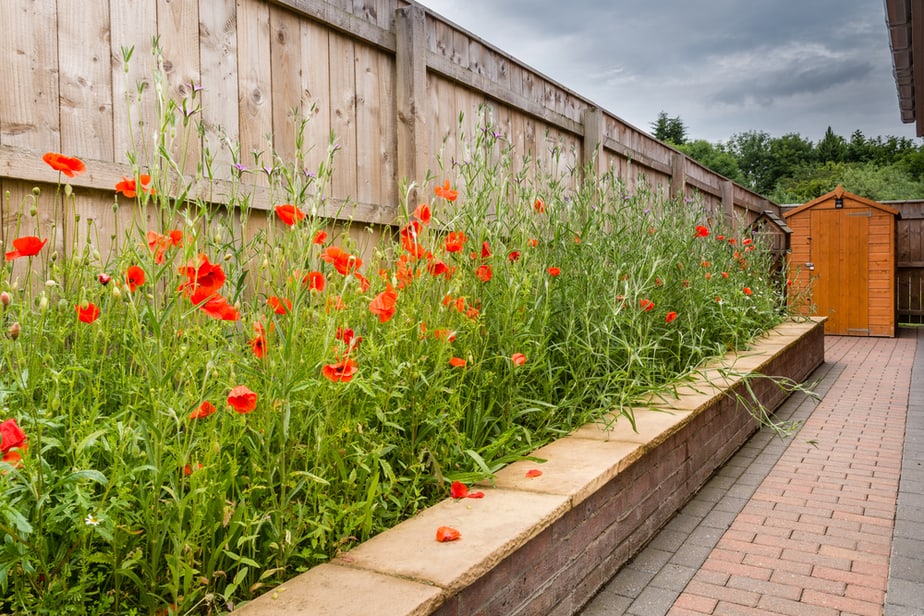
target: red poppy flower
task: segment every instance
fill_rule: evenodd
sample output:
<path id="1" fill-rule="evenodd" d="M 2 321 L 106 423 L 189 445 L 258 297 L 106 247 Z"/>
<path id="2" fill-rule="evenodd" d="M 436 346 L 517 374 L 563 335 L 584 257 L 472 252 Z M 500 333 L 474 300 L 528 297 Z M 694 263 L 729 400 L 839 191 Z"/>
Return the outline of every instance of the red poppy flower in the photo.
<path id="1" fill-rule="evenodd" d="M 17 423 L 13 417 L 0 423 L 0 453 L 2 453 L 2 461 L 11 464 L 17 464 L 21 459 L 21 454 L 13 449 L 23 450 L 27 449 L 27 438 L 25 433 Z"/>
<path id="2" fill-rule="evenodd" d="M 511 251 L 508 255 L 508 259 L 510 262 L 514 262 L 518 261 L 521 257 L 521 253 L 518 251 Z"/>
<path id="3" fill-rule="evenodd" d="M 451 268 L 445 263 L 438 259 L 434 259 L 427 265 L 427 269 L 431 274 L 435 276 L 444 275 L 448 278 L 451 274 Z"/>
<path id="4" fill-rule="evenodd" d="M 542 475 L 542 471 L 538 469 L 529 469 L 524 475 L 528 478 L 534 478 L 538 477 Z"/>
<path id="5" fill-rule="evenodd" d="M 338 327 L 335 336 L 337 339 L 342 341 L 347 347 L 348 352 L 351 351 L 361 343 L 363 337 L 356 337 L 353 329 L 349 328 L 344 328 Z"/>
<path id="6" fill-rule="evenodd" d="M 723 279 L 727 279 L 729 278 L 729 274 L 728 273 L 723 271 L 724 272 L 721 272 Z"/>
<path id="7" fill-rule="evenodd" d="M 105 273 L 100 273 L 97 277 L 99 283 L 104 286 L 108 284 L 111 280 L 111 276 Z"/>
<path id="8" fill-rule="evenodd" d="M 190 419 L 201 419 L 207 417 L 212 414 L 216 412 L 216 407 L 210 402 L 206 400 L 201 403 L 190 415 Z"/>
<path id="9" fill-rule="evenodd" d="M 171 246 L 176 247 L 182 246 L 183 233 L 179 230 L 174 230 L 165 235 L 152 231 L 147 232 L 147 241 L 149 248 L 154 254 L 154 259 L 155 263 L 160 264 L 164 262 L 164 254 L 167 248 Z"/>
<path id="10" fill-rule="evenodd" d="M 753 291 L 748 287 L 744 287 L 743 289 L 743 293 L 748 296 L 752 295 L 753 293 Z"/>
<path id="11" fill-rule="evenodd" d="M 324 231 L 320 230 L 316 232 L 313 238 L 312 243 L 320 245 L 324 243 L 329 235 Z"/>
<path id="12" fill-rule="evenodd" d="M 305 213 L 296 206 L 291 204 L 283 204 L 275 207 L 275 213 L 283 223 L 291 227 L 306 217 Z"/>
<path id="13" fill-rule="evenodd" d="M 696 237 L 706 237 L 709 235 L 709 231 L 707 227 L 701 225 L 697 225 L 695 229 L 695 233 Z"/>
<path id="14" fill-rule="evenodd" d="M 313 271 L 306 274 L 303 278 L 302 283 L 307 285 L 310 290 L 315 290 L 319 292 L 323 292 L 326 282 L 324 275 L 320 272 Z"/>
<path id="15" fill-rule="evenodd" d="M 10 261 L 22 257 L 29 257 L 37 255 L 47 242 L 47 237 L 44 241 L 35 236 L 24 236 L 13 240 L 12 243 L 15 250 L 5 253 L 5 260 Z"/>
<path id="16" fill-rule="evenodd" d="M 528 246 L 533 247 L 537 247 L 539 243 L 538 239 L 531 238 L 527 240 L 527 242 Z"/>
<path id="17" fill-rule="evenodd" d="M 548 272 L 552 277 L 556 277 L 560 275 L 560 268 L 556 267 L 548 267 Z"/>
<path id="18" fill-rule="evenodd" d="M 387 322 L 394 316 L 396 309 L 397 292 L 392 287 L 389 282 L 386 290 L 380 293 L 369 303 L 369 311 L 378 316 L 381 323 Z"/>
<path id="19" fill-rule="evenodd" d="M 701 262 L 701 267 L 706 268 L 710 267 L 711 266 L 711 262 L 707 260 L 705 260 Z"/>
<path id="20" fill-rule="evenodd" d="M 537 198 L 534 203 L 534 208 L 535 212 L 540 213 L 544 213 L 545 211 L 545 205 L 541 198 Z"/>
<path id="21" fill-rule="evenodd" d="M 52 152 L 47 152 L 42 158 L 44 162 L 55 170 L 60 172 L 69 177 L 74 177 L 85 172 L 86 168 L 84 163 L 79 159 Z"/>
<path id="22" fill-rule="evenodd" d="M 748 238 L 747 238 L 742 241 L 742 245 L 747 246 L 751 245 L 752 243 L 752 239 Z"/>
<path id="23" fill-rule="evenodd" d="M 467 360 L 457 357 L 450 357 L 449 364 L 454 367 L 465 367 L 467 364 Z"/>
<path id="24" fill-rule="evenodd" d="M 127 198 L 136 198 L 138 190 L 136 179 L 123 176 L 121 181 L 116 184 L 115 189 L 116 194 L 120 193 Z M 147 174 L 141 174 L 138 179 L 141 185 L 140 192 L 147 192 L 152 195 L 157 193 L 149 185 L 151 181 L 151 177 Z"/>
<path id="25" fill-rule="evenodd" d="M 227 400 L 228 404 L 237 412 L 243 414 L 249 413 L 256 409 L 258 395 L 247 387 L 242 384 L 231 389 L 228 395 Z"/>
<path id="26" fill-rule="evenodd" d="M 449 201 L 455 201 L 458 195 L 457 191 L 451 189 L 449 180 L 446 180 L 443 186 L 438 186 L 434 187 L 434 192 L 437 197 L 443 198 Z"/>
<path id="27" fill-rule="evenodd" d="M 409 254 L 418 259 L 424 256 L 426 251 L 422 245 L 417 242 L 418 235 L 421 229 L 421 225 L 418 221 L 413 221 L 401 229 L 400 234 L 402 246 Z"/>
<path id="28" fill-rule="evenodd" d="M 273 309 L 275 314 L 283 315 L 292 309 L 292 302 L 287 299 L 281 299 L 276 296 L 270 296 L 267 300 L 267 304 Z"/>
<path id="29" fill-rule="evenodd" d="M 145 280 L 145 272 L 140 266 L 133 265 L 128 268 L 126 275 L 126 282 L 131 292 L 133 292 L 140 286 L 144 284 Z"/>
<path id="30" fill-rule="evenodd" d="M 345 383 L 350 381 L 358 370 L 358 364 L 350 357 L 346 357 L 342 361 L 335 364 L 325 365 L 322 369 L 322 373 L 324 377 L 333 382 L 341 382 Z"/>
<path id="31" fill-rule="evenodd" d="M 209 297 L 199 308 L 213 318 L 228 321 L 237 321 L 240 317 L 240 312 L 221 295 L 216 294 Z"/>
<path id="32" fill-rule="evenodd" d="M 222 268 L 219 264 L 211 264 L 206 255 L 200 254 L 196 259 L 178 270 L 180 274 L 187 277 L 187 282 L 181 284 L 178 289 L 186 294 L 195 303 L 199 303 L 218 291 L 224 283 L 226 278 Z"/>
<path id="33" fill-rule="evenodd" d="M 655 305 L 656 304 L 649 299 L 641 299 L 639 303 L 640 309 L 646 312 L 649 312 L 654 309 Z"/>
<path id="34" fill-rule="evenodd" d="M 516 365 L 521 366 L 525 364 L 527 360 L 526 356 L 521 353 L 514 353 L 511 357 L 512 362 Z"/>
<path id="35" fill-rule="evenodd" d="M 422 203 L 417 206 L 412 215 L 425 225 L 430 223 L 432 216 L 431 209 L 427 203 Z"/>
<path id="36" fill-rule="evenodd" d="M 485 496 L 483 492 L 470 492 L 468 487 L 460 481 L 453 481 L 450 488 L 451 497 L 455 499 L 470 498 L 479 499 Z"/>
<path id="37" fill-rule="evenodd" d="M 666 314 L 665 321 L 665 322 L 669 324 L 670 323 L 678 316 L 676 311 L 670 311 Z"/>
<path id="38" fill-rule="evenodd" d="M 251 339 L 250 344 L 255 357 L 261 360 L 266 354 L 266 340 L 264 336 L 258 335 Z"/>
<path id="39" fill-rule="evenodd" d="M 449 232 L 445 241 L 445 250 L 450 253 L 455 252 L 461 252 L 467 239 L 464 233 L 460 231 L 458 232 Z"/>
<path id="40" fill-rule="evenodd" d="M 354 272 L 353 275 L 355 279 L 359 282 L 360 288 L 360 292 L 364 294 L 367 292 L 370 286 L 370 281 L 359 272 Z"/>
<path id="41" fill-rule="evenodd" d="M 436 541 L 441 542 L 451 542 L 460 539 L 461 533 L 456 529 L 446 526 L 440 526 L 436 532 Z"/>
<path id="42" fill-rule="evenodd" d="M 328 313 L 332 310 L 342 310 L 346 308 L 346 305 L 341 296 L 331 296 L 326 299 L 325 304 L 325 309 Z"/>
<path id="43" fill-rule="evenodd" d="M 321 259 L 328 263 L 332 264 L 339 273 L 343 275 L 347 275 L 362 266 L 362 260 L 335 246 L 329 246 L 321 255 Z"/>
<path id="44" fill-rule="evenodd" d="M 100 310 L 94 303 L 89 303 L 85 305 L 76 304 L 75 306 L 78 318 L 81 322 L 88 323 L 92 323 L 100 316 Z"/>
<path id="45" fill-rule="evenodd" d="M 490 258 L 492 255 L 488 241 L 483 241 L 481 252 L 481 258 L 484 259 Z"/>
<path id="46" fill-rule="evenodd" d="M 184 476 L 189 476 L 196 470 L 201 470 L 204 466 L 200 463 L 196 463 L 195 468 L 189 464 L 184 464 L 183 472 Z"/>
<path id="47" fill-rule="evenodd" d="M 487 282 L 491 280 L 493 273 L 490 265 L 482 265 L 476 268 L 475 273 L 476 277 L 478 278 L 483 282 Z"/>
<path id="48" fill-rule="evenodd" d="M 451 343 L 456 340 L 456 331 L 452 330 L 444 329 L 433 329 L 432 334 L 433 338 L 439 340 L 445 340 Z"/>

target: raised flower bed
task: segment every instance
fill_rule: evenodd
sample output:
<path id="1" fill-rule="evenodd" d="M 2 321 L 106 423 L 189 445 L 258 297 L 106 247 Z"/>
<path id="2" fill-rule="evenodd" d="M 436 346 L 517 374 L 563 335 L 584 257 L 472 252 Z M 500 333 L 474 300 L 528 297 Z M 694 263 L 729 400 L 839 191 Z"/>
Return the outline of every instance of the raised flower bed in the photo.
<path id="1" fill-rule="evenodd" d="M 637 433 L 624 418 L 611 425 L 590 424 L 534 452 L 546 462 L 517 461 L 498 472 L 493 486 L 483 486 L 484 499 L 447 499 L 394 528 L 280 586 L 238 610 L 244 614 L 316 614 L 404 616 L 428 614 L 573 614 L 666 522 L 747 439 L 759 426 L 742 405 L 750 396 L 744 382 L 747 378 L 753 395 L 766 409 L 773 410 L 788 396 L 788 389 L 761 375 L 801 382 L 823 361 L 824 344 L 822 320 L 783 323 L 754 342 L 748 349 L 706 364 L 697 379 L 678 389 L 675 395 L 636 411 Z M 461 539 L 448 543 L 436 542 L 434 532 L 444 524 L 460 530 Z"/>

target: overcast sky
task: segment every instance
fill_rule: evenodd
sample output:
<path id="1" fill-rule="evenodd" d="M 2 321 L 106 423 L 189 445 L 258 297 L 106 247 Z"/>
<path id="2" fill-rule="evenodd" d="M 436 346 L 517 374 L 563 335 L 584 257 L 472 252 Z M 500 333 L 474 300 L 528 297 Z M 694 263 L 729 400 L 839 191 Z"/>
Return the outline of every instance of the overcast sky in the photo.
<path id="1" fill-rule="evenodd" d="M 828 126 L 847 139 L 858 128 L 868 137 L 892 135 L 915 138 L 914 125 L 901 123 L 883 0 L 525 0 L 419 0 L 425 6 L 647 133 L 661 110 L 684 121 L 689 138 L 725 142 L 734 134 L 758 129 L 776 137 L 792 132 L 818 142 Z"/>

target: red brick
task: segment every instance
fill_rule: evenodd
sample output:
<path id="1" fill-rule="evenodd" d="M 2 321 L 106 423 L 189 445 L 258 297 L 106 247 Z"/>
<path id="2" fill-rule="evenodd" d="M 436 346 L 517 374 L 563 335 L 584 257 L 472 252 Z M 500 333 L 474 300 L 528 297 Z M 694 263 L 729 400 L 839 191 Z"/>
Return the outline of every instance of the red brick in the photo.
<path id="1" fill-rule="evenodd" d="M 853 613 L 864 616 L 881 616 L 882 612 L 882 604 L 859 600 L 848 597 L 844 597 L 822 593 L 812 590 L 806 590 L 802 597 L 802 602 L 809 605 L 821 606 L 825 607 Z"/>
<path id="2" fill-rule="evenodd" d="M 712 614 L 714 609 L 718 602 L 716 599 L 696 595 L 689 593 L 683 593 L 676 600 L 671 609 L 670 614 L 677 614 L 676 609 L 687 610 L 700 614 Z"/>
<path id="3" fill-rule="evenodd" d="M 686 587 L 685 592 L 693 593 L 700 596 L 752 607 L 756 607 L 757 603 L 760 598 L 760 594 L 744 590 L 736 589 L 718 585 L 704 583 L 699 581 L 694 577 Z"/>

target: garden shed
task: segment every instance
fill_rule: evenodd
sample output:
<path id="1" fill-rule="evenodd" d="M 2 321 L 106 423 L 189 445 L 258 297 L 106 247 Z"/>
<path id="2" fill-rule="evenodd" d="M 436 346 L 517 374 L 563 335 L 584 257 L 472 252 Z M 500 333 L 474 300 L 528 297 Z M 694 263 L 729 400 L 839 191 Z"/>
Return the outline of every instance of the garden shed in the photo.
<path id="1" fill-rule="evenodd" d="M 838 335 L 894 337 L 896 321 L 895 294 L 895 223 L 900 214 L 897 209 L 847 192 L 839 184 L 835 190 L 784 213 L 785 222 L 792 230 L 789 278 L 792 282 L 790 300 L 805 314 L 828 317 L 824 333 Z"/>

